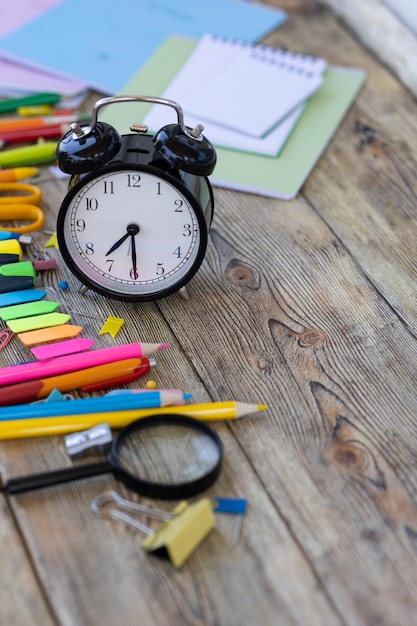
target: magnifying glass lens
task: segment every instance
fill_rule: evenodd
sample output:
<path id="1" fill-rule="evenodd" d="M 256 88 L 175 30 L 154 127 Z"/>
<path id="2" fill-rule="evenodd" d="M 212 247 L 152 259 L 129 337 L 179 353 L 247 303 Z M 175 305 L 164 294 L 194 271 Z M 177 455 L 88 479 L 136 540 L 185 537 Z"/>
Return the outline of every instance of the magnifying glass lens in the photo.
<path id="1" fill-rule="evenodd" d="M 218 443 L 212 437 L 200 430 L 196 430 L 186 425 L 175 423 L 171 424 L 166 422 L 162 424 L 148 424 L 146 428 L 140 428 L 133 430 L 121 439 L 117 446 L 117 463 L 123 470 L 141 481 L 158 485 L 167 485 L 178 486 L 199 480 L 214 470 L 218 465 L 221 454 Z"/>

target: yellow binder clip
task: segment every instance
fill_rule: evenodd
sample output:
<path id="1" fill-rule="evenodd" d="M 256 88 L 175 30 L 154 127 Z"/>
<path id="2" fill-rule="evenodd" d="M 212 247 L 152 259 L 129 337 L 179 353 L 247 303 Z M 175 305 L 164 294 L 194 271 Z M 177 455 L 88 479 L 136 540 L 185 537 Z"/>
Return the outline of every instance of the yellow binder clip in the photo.
<path id="1" fill-rule="evenodd" d="M 175 568 L 180 568 L 215 525 L 215 517 L 209 498 L 203 498 L 191 504 L 184 501 L 179 503 L 170 514 L 148 506 L 128 501 L 112 490 L 99 495 L 93 500 L 91 507 L 94 514 L 98 517 L 106 517 L 121 521 L 148 535 L 142 545 L 144 551 L 164 558 L 168 558 Z M 115 502 L 119 508 L 135 513 L 145 513 L 150 516 L 163 521 L 159 528 L 155 531 L 120 510 L 106 507 L 110 502 Z"/>
<path id="2" fill-rule="evenodd" d="M 148 553 L 152 552 L 161 556 L 167 556 L 176 568 L 180 568 L 187 559 L 212 529 L 215 524 L 215 518 L 211 504 L 208 498 L 204 498 L 192 504 L 187 504 L 184 500 L 174 509 L 172 519 L 163 523 L 156 532 L 146 538 L 141 546 Z"/>

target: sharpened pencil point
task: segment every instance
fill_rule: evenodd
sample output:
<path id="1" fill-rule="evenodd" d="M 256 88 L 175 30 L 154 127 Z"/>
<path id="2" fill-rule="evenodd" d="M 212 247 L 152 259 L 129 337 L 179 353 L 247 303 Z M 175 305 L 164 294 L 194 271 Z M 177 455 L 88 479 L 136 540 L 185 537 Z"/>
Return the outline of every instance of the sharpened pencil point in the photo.
<path id="1" fill-rule="evenodd" d="M 262 411 L 267 409 L 268 408 L 267 405 L 263 404 L 258 404 L 258 411 Z"/>
<path id="2" fill-rule="evenodd" d="M 158 346 L 157 350 L 160 350 L 171 347 L 169 343 L 162 343 Z"/>

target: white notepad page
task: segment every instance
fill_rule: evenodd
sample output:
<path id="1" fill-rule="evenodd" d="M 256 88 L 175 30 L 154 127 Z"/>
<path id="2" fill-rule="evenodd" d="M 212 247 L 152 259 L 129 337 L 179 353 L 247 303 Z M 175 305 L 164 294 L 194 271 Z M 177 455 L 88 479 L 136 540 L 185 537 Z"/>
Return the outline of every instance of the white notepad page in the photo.
<path id="1" fill-rule="evenodd" d="M 236 54 L 187 94 L 187 112 L 222 126 L 259 138 L 263 136 L 269 131 L 297 106 L 311 96 L 322 85 L 322 76 L 293 64 L 288 64 L 284 61 L 273 59 L 272 55 L 259 56 L 252 54 L 248 47 L 242 47 L 241 53 Z"/>
<path id="2" fill-rule="evenodd" d="M 306 69 L 311 73 L 321 76 L 328 64 L 324 59 L 262 46 L 256 46 L 207 35 L 200 40 L 195 49 L 163 94 L 163 97 L 176 101 L 183 107 L 186 126 L 192 127 L 203 122 L 205 136 L 217 146 L 272 156 L 279 154 L 308 102 L 303 101 L 270 132 L 263 138 L 252 137 L 247 134 L 222 126 L 203 118 L 203 114 L 192 115 L 189 111 L 189 99 L 197 89 L 213 76 L 227 63 L 238 55 L 245 58 L 254 57 L 262 61 L 266 57 L 271 57 L 277 62 Z M 143 122 L 148 125 L 149 129 L 155 132 L 164 125 L 175 120 L 175 112 L 170 113 L 164 106 L 154 106 Z"/>

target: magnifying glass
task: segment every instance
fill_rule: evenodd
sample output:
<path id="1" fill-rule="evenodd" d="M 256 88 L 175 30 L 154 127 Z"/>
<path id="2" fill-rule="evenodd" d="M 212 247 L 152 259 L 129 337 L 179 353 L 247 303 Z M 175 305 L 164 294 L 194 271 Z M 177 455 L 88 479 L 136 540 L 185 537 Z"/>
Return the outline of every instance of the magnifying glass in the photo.
<path id="1" fill-rule="evenodd" d="M 163 414 L 139 418 L 120 431 L 113 441 L 107 460 L 95 463 L 75 466 L 61 470 L 25 476 L 9 480 L 1 487 L 0 491 L 15 494 L 107 473 L 111 473 L 128 487 L 139 494 L 152 498 L 165 499 L 181 499 L 192 496 L 208 488 L 219 476 L 223 453 L 222 443 L 216 432 L 203 422 L 180 414 Z"/>

